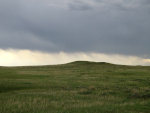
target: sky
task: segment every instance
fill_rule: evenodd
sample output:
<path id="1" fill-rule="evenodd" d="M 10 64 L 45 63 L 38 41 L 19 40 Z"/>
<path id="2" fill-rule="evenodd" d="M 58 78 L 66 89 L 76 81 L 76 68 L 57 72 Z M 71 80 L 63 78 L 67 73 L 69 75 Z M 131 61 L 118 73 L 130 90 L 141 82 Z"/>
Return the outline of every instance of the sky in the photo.
<path id="1" fill-rule="evenodd" d="M 118 64 L 133 65 L 150 65 L 150 6 L 150 0 L 0 0 L 0 66 L 38 65 L 59 64 L 79 60 L 84 60 L 100 62 L 106 62 Z"/>

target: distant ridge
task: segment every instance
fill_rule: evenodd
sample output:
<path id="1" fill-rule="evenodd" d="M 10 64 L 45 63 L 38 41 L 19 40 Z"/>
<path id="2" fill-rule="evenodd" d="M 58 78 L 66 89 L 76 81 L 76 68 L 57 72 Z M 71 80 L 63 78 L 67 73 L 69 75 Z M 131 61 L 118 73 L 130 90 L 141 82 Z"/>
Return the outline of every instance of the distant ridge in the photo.
<path id="1" fill-rule="evenodd" d="M 134 66 L 139 67 L 150 67 L 150 66 L 135 65 L 130 65 L 116 64 L 104 62 L 100 62 L 88 61 L 74 61 L 72 62 L 60 64 L 45 65 L 36 65 L 22 66 L 0 66 L 0 68 L 4 68 L 15 67 L 41 67 L 45 66 L 43 67 L 48 66 L 58 66 L 65 65 L 63 66 L 72 65 L 103 65 L 108 66 L 106 65 L 111 66 L 123 66 L 136 67 Z"/>
<path id="2" fill-rule="evenodd" d="M 73 61 L 75 62 L 65 63 L 68 64 L 106 64 L 115 65 L 117 64 L 113 64 L 105 62 L 99 62 L 87 61 Z"/>
<path id="3" fill-rule="evenodd" d="M 72 62 L 63 64 L 62 65 L 72 64 L 70 65 L 104 65 L 117 66 L 123 66 L 136 67 L 134 66 L 139 67 L 150 67 L 150 66 L 134 65 L 126 65 L 120 64 L 116 64 L 105 62 L 101 62 L 87 61 L 76 61 Z"/>

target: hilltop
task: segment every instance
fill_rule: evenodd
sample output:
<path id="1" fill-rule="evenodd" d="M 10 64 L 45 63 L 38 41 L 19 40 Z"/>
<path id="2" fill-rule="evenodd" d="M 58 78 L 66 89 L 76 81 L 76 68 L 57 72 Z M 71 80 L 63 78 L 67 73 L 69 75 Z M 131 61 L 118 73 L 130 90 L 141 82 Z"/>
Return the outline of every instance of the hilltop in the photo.
<path id="1" fill-rule="evenodd" d="M 34 66 L 12 67 L 0 67 L 0 113 L 140 113 L 148 113 L 150 110 L 150 66 L 131 66 L 117 65 L 104 62 L 98 62 L 78 61 L 69 63 L 60 65 L 40 66 Z"/>

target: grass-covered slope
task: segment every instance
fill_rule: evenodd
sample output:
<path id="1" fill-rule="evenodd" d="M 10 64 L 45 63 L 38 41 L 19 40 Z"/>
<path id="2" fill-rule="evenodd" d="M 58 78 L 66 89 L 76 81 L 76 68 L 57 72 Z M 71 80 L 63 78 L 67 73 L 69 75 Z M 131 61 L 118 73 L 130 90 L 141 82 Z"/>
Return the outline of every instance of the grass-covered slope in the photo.
<path id="1" fill-rule="evenodd" d="M 127 66 L 115 65 L 106 63 L 102 63 L 84 62 L 79 61 L 62 65 L 52 66 L 25 67 L 0 67 L 0 113 L 149 113 L 150 111 L 150 67 L 134 66 Z"/>

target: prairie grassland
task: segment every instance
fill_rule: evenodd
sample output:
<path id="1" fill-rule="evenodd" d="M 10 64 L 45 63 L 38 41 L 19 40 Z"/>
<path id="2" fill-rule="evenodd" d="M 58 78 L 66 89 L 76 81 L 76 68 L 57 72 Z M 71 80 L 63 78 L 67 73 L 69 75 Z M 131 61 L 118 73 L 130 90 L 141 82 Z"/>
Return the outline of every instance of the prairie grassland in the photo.
<path id="1" fill-rule="evenodd" d="M 49 66 L 17 67 L 0 67 L 0 113 L 149 113 L 150 111 L 150 67 L 146 66 L 128 66 L 116 65 L 105 63 L 99 63 L 79 61 L 62 65 Z"/>

